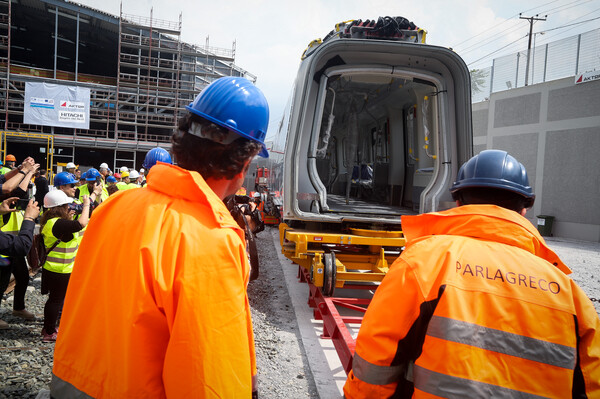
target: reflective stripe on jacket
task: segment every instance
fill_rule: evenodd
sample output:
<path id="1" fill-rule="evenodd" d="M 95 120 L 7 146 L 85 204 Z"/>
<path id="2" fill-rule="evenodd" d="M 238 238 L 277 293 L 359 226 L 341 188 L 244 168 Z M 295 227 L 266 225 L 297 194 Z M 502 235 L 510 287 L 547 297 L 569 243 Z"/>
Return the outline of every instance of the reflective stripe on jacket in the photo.
<path id="1" fill-rule="evenodd" d="M 61 241 L 48 254 L 45 262 L 43 268 L 52 272 L 65 274 L 72 273 L 77 252 L 79 245 L 79 241 L 78 237 L 80 232 L 72 234 L 74 238 L 67 242 Z M 52 234 L 52 229 L 59 217 L 48 220 L 42 229 L 42 233 L 44 240 L 45 249 L 51 248 L 55 243 L 59 239 Z"/>
<path id="2" fill-rule="evenodd" d="M 407 241 L 406 249 L 392 266 L 378 289 L 366 313 L 357 338 L 353 367 L 343 390 L 347 398 L 431 397 L 469 398 L 556 397 L 598 397 L 600 393 L 600 321 L 593 305 L 582 290 L 565 274 L 571 272 L 548 247 L 533 225 L 516 212 L 489 205 L 470 205 L 442 212 L 402 218 L 402 225 Z"/>
<path id="3" fill-rule="evenodd" d="M 85 233 L 69 283 L 54 358 L 52 396 L 58 398 L 84 393 L 92 397 L 112 398 L 137 397 L 160 398 L 214 397 L 233 398 L 250 398 L 256 367 L 250 308 L 246 292 L 249 270 L 242 230 L 238 227 L 222 201 L 210 188 L 198 173 L 185 170 L 173 165 L 160 164 L 153 167 L 146 187 L 122 192 L 112 196 L 96 209 Z M 127 239 L 114 241 L 114 232 Z M 110 259 L 106 258 L 106 248 L 110 248 Z"/>

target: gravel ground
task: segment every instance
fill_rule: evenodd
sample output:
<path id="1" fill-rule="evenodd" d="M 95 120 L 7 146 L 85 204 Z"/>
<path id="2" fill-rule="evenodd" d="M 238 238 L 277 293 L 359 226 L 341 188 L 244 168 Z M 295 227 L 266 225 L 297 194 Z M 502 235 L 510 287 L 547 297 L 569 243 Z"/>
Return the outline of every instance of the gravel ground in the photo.
<path id="1" fill-rule="evenodd" d="M 282 270 L 278 260 L 276 249 L 269 230 L 258 234 L 258 244 L 261 267 L 259 279 L 250 283 L 248 291 L 251 304 L 255 335 L 257 358 L 259 393 L 259 398 L 318 398 L 317 390 L 302 347 L 295 315 L 286 287 Z M 36 320 L 26 321 L 12 316 L 12 294 L 5 296 L 0 309 L 0 318 L 11 325 L 10 330 L 0 330 L 0 398 L 35 398 L 40 391 L 47 389 L 50 382 L 54 344 L 42 343 L 40 333 L 42 328 L 43 308 L 47 297 L 40 295 L 41 273 L 33 278 L 26 299 L 27 309 L 37 315 Z"/>
<path id="2" fill-rule="evenodd" d="M 249 297 L 251 302 L 255 333 L 259 381 L 260 398 L 318 398 L 315 383 L 307 362 L 296 319 L 277 254 L 279 250 L 268 230 L 258 234 L 258 245 L 261 262 L 260 278 L 249 285 Z M 54 344 L 42 343 L 40 335 L 42 324 L 43 307 L 47 297 L 40 295 L 41 275 L 33 277 L 26 300 L 28 309 L 38 316 L 37 320 L 27 321 L 12 317 L 12 295 L 5 296 L 0 309 L 0 318 L 11 324 L 10 330 L 0 330 L 0 398 L 35 398 L 40 391 L 47 389 L 50 382 Z M 600 313 L 600 243 L 579 242 L 550 238 L 548 244 L 573 270 L 572 278 L 585 290 Z"/>

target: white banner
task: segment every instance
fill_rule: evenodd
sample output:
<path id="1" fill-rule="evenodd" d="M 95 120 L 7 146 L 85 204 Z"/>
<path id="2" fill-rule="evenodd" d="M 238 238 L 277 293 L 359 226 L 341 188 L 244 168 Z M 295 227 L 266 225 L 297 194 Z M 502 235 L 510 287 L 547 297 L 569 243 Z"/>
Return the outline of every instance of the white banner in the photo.
<path id="1" fill-rule="evenodd" d="M 35 82 L 26 82 L 25 93 L 24 118 L 23 122 L 28 124 L 74 128 L 89 129 L 90 88 Z"/>
<path id="2" fill-rule="evenodd" d="M 575 84 L 585 83 L 588 82 L 596 80 L 600 80 L 600 71 L 592 71 L 583 73 L 577 75 L 575 79 Z"/>

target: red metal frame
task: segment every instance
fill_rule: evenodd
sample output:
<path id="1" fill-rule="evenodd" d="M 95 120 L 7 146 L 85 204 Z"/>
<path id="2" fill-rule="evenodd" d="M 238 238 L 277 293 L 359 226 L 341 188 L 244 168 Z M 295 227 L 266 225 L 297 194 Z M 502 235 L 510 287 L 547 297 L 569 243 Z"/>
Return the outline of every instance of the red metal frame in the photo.
<path id="1" fill-rule="evenodd" d="M 298 277 L 301 282 L 306 282 L 309 287 L 309 294 L 308 303 L 311 308 L 314 308 L 314 319 L 323 321 L 323 331 L 322 338 L 331 338 L 346 374 L 348 374 L 352 368 L 352 361 L 355 350 L 355 341 L 347 328 L 346 323 L 353 323 L 360 324 L 362 321 L 362 316 L 341 316 L 338 311 L 338 306 L 365 313 L 366 308 L 358 305 L 368 305 L 372 299 L 329 297 L 323 296 L 320 289 L 311 282 L 309 272 L 299 265 L 298 272 Z M 360 285 L 352 285 L 346 284 L 343 288 L 362 289 L 373 289 L 373 287 L 368 287 Z"/>

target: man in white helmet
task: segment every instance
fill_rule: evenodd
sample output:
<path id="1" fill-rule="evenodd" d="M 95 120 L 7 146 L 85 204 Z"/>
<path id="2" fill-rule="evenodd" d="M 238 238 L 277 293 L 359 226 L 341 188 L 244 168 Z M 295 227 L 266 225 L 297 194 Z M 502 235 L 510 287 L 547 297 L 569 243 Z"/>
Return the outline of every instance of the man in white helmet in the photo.
<path id="1" fill-rule="evenodd" d="M 72 162 L 68 162 L 65 168 L 67 172 L 72 174 L 75 175 L 75 170 L 76 172 L 77 166 Z"/>
<path id="2" fill-rule="evenodd" d="M 142 187 L 138 184 L 139 177 L 140 179 L 140 173 L 135 170 L 131 170 L 129 173 L 129 182 L 126 189 L 131 189 L 138 188 Z"/>
<path id="3" fill-rule="evenodd" d="M 109 168 L 107 163 L 101 163 L 98 170 L 101 175 L 104 182 L 106 181 L 106 177 L 110 175 L 111 172 Z"/>

